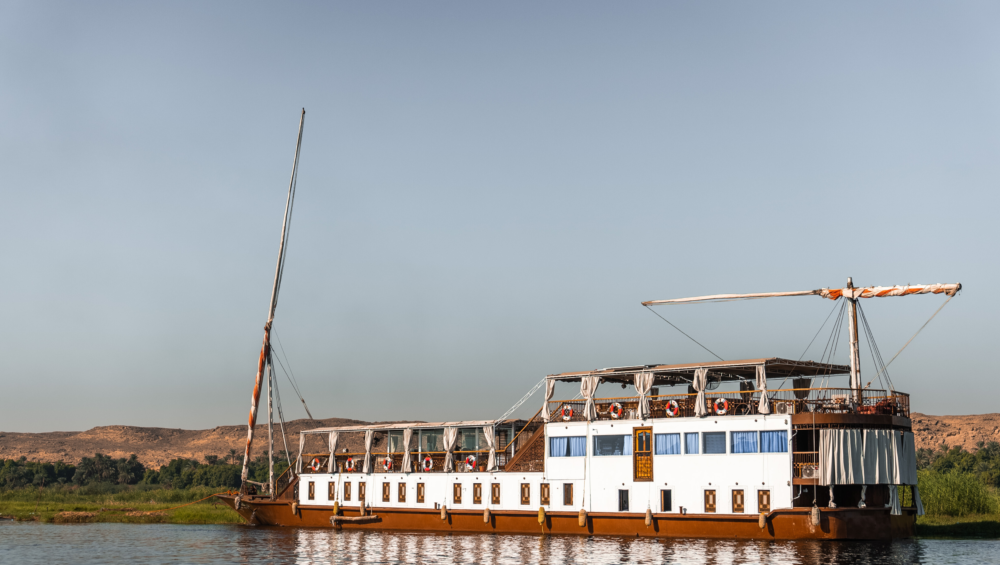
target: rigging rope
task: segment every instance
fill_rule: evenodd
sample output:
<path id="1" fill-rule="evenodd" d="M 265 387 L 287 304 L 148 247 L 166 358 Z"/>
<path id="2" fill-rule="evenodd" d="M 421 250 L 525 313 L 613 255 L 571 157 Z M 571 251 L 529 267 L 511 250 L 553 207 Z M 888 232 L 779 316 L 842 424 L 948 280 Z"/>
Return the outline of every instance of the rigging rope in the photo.
<path id="1" fill-rule="evenodd" d="M 917 331 L 892 358 L 885 366 L 886 369 L 917 336 L 929 323 L 947 304 L 955 296 L 953 295 L 947 299 Z M 870 380 L 869 385 L 872 384 Z"/>
<path id="2" fill-rule="evenodd" d="M 829 320 L 833 313 L 837 308 L 839 305 L 835 302 L 834 306 L 826 318 L 823 323 L 798 359 L 800 361 L 802 360 L 807 352 Z"/>
<path id="3" fill-rule="evenodd" d="M 497 422 L 505 420 L 525 402 L 546 382 L 546 378 L 543 378 L 518 401 L 499 418 L 495 421 Z"/>
<path id="4" fill-rule="evenodd" d="M 284 424 L 283 412 L 280 397 L 280 392 L 278 388 L 276 380 L 273 380 L 273 387 L 277 404 L 279 419 L 279 424 L 282 436 L 282 439 L 286 458 L 289 468 L 291 468 L 290 458 Z"/>
<path id="5" fill-rule="evenodd" d="M 301 393 L 291 368 L 290 362 L 287 358 L 287 354 L 285 354 L 280 338 L 272 327 L 272 332 L 277 340 L 279 345 L 279 354 L 278 361 L 279 365 L 285 373 L 295 392 L 303 405 L 310 420 L 316 420 L 312 416 Z M 281 356 L 284 356 L 285 360 L 288 365 L 287 371 L 281 360 Z"/>
<path id="6" fill-rule="evenodd" d="M 706 347 L 672 323 L 658 313 L 649 306 L 645 306 L 646 308 L 679 332 L 714 356 L 721 361 L 724 361 L 724 359 L 716 354 Z"/>

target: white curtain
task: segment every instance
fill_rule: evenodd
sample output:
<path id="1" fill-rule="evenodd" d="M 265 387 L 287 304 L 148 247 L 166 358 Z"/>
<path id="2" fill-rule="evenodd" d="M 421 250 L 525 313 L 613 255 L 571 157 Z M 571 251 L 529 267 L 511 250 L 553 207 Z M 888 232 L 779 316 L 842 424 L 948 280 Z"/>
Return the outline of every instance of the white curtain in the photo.
<path id="1" fill-rule="evenodd" d="M 363 467 L 363 473 L 369 473 L 371 469 L 371 450 L 373 442 L 374 436 L 374 430 L 367 430 L 365 434 L 365 440 L 364 440 L 366 452 Z"/>
<path id="2" fill-rule="evenodd" d="M 335 431 L 330 432 L 328 441 L 330 453 L 328 464 L 328 472 L 332 474 L 336 471 L 335 464 L 335 455 L 339 439 L 339 432 Z"/>
<path id="3" fill-rule="evenodd" d="M 484 434 L 489 450 L 488 460 L 486 470 L 489 471 L 495 471 L 496 461 L 496 451 L 495 434 L 493 425 L 483 427 Z"/>
<path id="4" fill-rule="evenodd" d="M 581 394 L 586 401 L 584 409 L 584 416 L 588 422 L 597 418 L 597 413 L 594 401 L 594 395 L 598 386 L 600 378 L 596 376 L 581 377 Z"/>
<path id="5" fill-rule="evenodd" d="M 549 421 L 550 415 L 548 405 L 554 394 L 554 388 L 556 381 L 547 377 L 545 387 L 545 397 L 543 401 L 543 405 L 541 415 L 543 421 Z"/>
<path id="6" fill-rule="evenodd" d="M 411 472 L 412 465 L 411 458 L 411 444 L 413 431 L 412 428 L 405 428 L 403 432 L 403 439 L 404 451 L 401 468 L 401 472 L 407 473 Z"/>
<path id="7" fill-rule="evenodd" d="M 920 497 L 918 486 L 914 483 L 911 488 L 914 502 L 917 510 L 917 515 L 920 516 L 926 514 Z"/>
<path id="8" fill-rule="evenodd" d="M 698 417 L 704 417 L 708 415 L 706 404 L 705 390 L 707 385 L 707 369 L 703 368 L 700 368 L 695 370 L 693 386 L 697 394 L 695 409 L 695 415 Z"/>
<path id="9" fill-rule="evenodd" d="M 454 472 L 454 458 L 453 451 L 457 441 L 457 428 L 453 427 L 447 427 L 444 431 L 443 439 L 446 452 L 444 468 L 445 472 Z"/>
<path id="10" fill-rule="evenodd" d="M 769 414 L 770 410 L 769 401 L 767 393 L 767 384 L 765 368 L 762 364 L 756 367 L 756 388 L 761 391 L 758 412 L 761 414 Z"/>
<path id="11" fill-rule="evenodd" d="M 640 419 L 646 419 L 650 414 L 650 409 L 648 395 L 652 387 L 654 380 L 654 375 L 651 373 L 640 372 L 635 375 L 634 379 L 635 387 L 639 396 L 639 409 Z"/>
<path id="12" fill-rule="evenodd" d="M 890 499 L 889 504 L 885 505 L 888 507 L 891 507 L 890 515 L 901 515 L 901 505 L 899 496 L 898 491 L 898 487 L 895 485 L 890 485 L 889 488 L 890 495 Z"/>
<path id="13" fill-rule="evenodd" d="M 305 434 L 300 432 L 300 436 L 299 449 L 296 466 L 296 474 L 301 474 L 302 466 L 302 457 L 304 449 L 305 438 Z"/>
<path id="14" fill-rule="evenodd" d="M 861 430 L 851 429 L 845 430 L 825 429 L 820 431 L 820 465 L 819 471 L 821 484 L 829 485 L 842 484 L 863 484 L 863 450 Z"/>
<path id="15" fill-rule="evenodd" d="M 906 437 L 900 438 L 899 433 L 892 430 L 876 430 L 868 429 L 863 431 L 864 435 L 863 461 L 863 474 L 861 482 L 865 484 L 884 484 L 889 485 L 910 484 L 906 479 L 911 479 L 915 484 L 915 451 L 912 456 L 912 462 L 906 462 L 911 456 L 905 452 Z M 912 477 L 911 472 L 907 469 L 912 469 Z"/>
<path id="16" fill-rule="evenodd" d="M 915 445 L 914 434 L 911 432 L 902 432 L 902 450 L 900 454 L 899 466 L 900 484 L 913 485 L 917 485 Z"/>
<path id="17" fill-rule="evenodd" d="M 863 473 L 862 482 L 865 484 L 879 484 L 879 475 L 878 471 L 879 451 L 878 430 L 867 429 L 863 430 L 864 442 L 863 455 L 862 459 L 863 465 Z"/>

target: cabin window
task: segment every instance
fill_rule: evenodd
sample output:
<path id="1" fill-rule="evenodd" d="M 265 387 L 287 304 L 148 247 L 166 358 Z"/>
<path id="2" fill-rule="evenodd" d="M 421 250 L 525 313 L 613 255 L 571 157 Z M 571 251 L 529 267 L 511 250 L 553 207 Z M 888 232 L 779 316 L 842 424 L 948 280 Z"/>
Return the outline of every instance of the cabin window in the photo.
<path id="1" fill-rule="evenodd" d="M 762 513 L 770 512 L 771 508 L 770 499 L 770 490 L 758 490 L 758 511 Z"/>
<path id="2" fill-rule="evenodd" d="M 454 504 L 461 504 L 462 500 L 462 487 L 461 483 L 453 483 L 453 500 Z"/>
<path id="3" fill-rule="evenodd" d="M 343 501 L 352 501 L 351 492 L 351 482 L 347 481 L 348 482 L 344 482 L 344 490 Z"/>
<path id="4" fill-rule="evenodd" d="M 443 446 L 443 429 L 431 429 L 427 430 L 419 430 L 419 448 L 420 453 L 439 452 L 444 451 Z"/>
<path id="5" fill-rule="evenodd" d="M 594 436 L 594 456 L 609 456 L 632 455 L 632 437 L 630 433 L 629 435 L 618 435 Z"/>
<path id="6" fill-rule="evenodd" d="M 406 503 L 406 483 L 398 483 L 398 489 L 397 498 L 398 502 L 402 503 Z"/>
<path id="7" fill-rule="evenodd" d="M 402 446 L 403 430 L 388 431 L 388 453 L 400 453 L 403 451 Z"/>
<path id="8" fill-rule="evenodd" d="M 731 433 L 731 452 L 735 454 L 744 453 L 758 453 L 758 436 L 757 432 L 751 431 L 735 431 Z"/>
<path id="9" fill-rule="evenodd" d="M 576 436 L 572 437 L 550 437 L 550 447 L 549 451 L 550 457 L 582 457 L 586 456 L 586 440 L 585 436 Z"/>
<path id="10" fill-rule="evenodd" d="M 362 482 L 359 485 L 359 494 L 358 498 L 360 503 L 363 505 L 366 499 L 366 483 Z"/>
<path id="11" fill-rule="evenodd" d="M 540 504 L 544 506 L 550 505 L 550 485 L 547 483 L 542 483 L 540 486 Z"/>
<path id="12" fill-rule="evenodd" d="M 744 513 L 744 490 L 740 489 L 736 489 L 732 491 L 732 513 Z"/>
<path id="13" fill-rule="evenodd" d="M 655 452 L 656 455 L 675 455 L 681 453 L 681 448 L 680 433 L 670 433 L 668 434 L 655 434 L 654 438 Z"/>
<path id="14" fill-rule="evenodd" d="M 704 511 L 707 513 L 716 513 L 716 490 L 704 490 Z"/>
<path id="15" fill-rule="evenodd" d="M 664 489 L 660 491 L 660 503 L 661 512 L 672 512 L 672 491 L 668 489 Z"/>
<path id="16" fill-rule="evenodd" d="M 491 503 L 495 505 L 500 505 L 500 483 L 492 483 L 491 486 Z"/>
<path id="17" fill-rule="evenodd" d="M 336 500 L 337 491 L 336 490 L 336 482 L 328 482 L 328 500 Z"/>
<path id="18" fill-rule="evenodd" d="M 702 434 L 703 442 L 703 453 L 708 454 L 726 454 L 726 432 L 706 432 Z"/>
<path id="19" fill-rule="evenodd" d="M 310 481 L 309 483 L 308 481 L 308 499 L 310 500 L 314 500 L 315 498 L 315 482 Z"/>
<path id="20" fill-rule="evenodd" d="M 390 482 L 382 482 L 382 502 L 390 502 L 391 486 Z"/>
<path id="21" fill-rule="evenodd" d="M 777 431 L 767 431 L 761 432 L 761 452 L 766 453 L 783 453 L 788 451 L 788 440 L 787 431 L 783 430 Z"/>
<path id="22" fill-rule="evenodd" d="M 573 506 L 573 483 L 563 483 L 563 506 Z"/>
<path id="23" fill-rule="evenodd" d="M 695 433 L 685 433 L 685 454 L 699 454 L 699 435 L 696 431 Z"/>
<path id="24" fill-rule="evenodd" d="M 425 487 L 424 483 L 417 483 L 417 503 L 424 503 L 425 499 Z"/>
<path id="25" fill-rule="evenodd" d="M 523 505 L 530 505 L 530 483 L 522 483 L 520 486 L 520 503 Z"/>
<path id="26" fill-rule="evenodd" d="M 629 511 L 629 491 L 626 489 L 620 489 L 618 492 L 618 507 L 619 511 L 624 512 Z"/>
<path id="27" fill-rule="evenodd" d="M 482 483 L 474 483 L 473 488 L 473 504 L 482 504 Z"/>

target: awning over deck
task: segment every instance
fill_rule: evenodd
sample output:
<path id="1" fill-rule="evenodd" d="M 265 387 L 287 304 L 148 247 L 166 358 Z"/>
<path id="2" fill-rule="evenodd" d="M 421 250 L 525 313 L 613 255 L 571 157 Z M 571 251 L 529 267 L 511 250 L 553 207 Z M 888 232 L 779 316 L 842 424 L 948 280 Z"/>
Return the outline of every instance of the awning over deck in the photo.
<path id="1" fill-rule="evenodd" d="M 688 383 L 692 382 L 697 370 L 706 369 L 709 380 L 721 381 L 754 380 L 757 376 L 757 367 L 764 367 L 767 378 L 812 377 L 845 374 L 850 372 L 849 366 L 807 361 L 799 361 L 777 358 L 761 358 L 757 359 L 666 365 L 661 364 L 607 368 L 598 370 L 550 375 L 546 378 L 554 381 L 569 382 L 578 382 L 584 377 L 599 377 L 602 382 L 610 383 L 633 384 L 637 373 L 653 374 L 653 386 Z"/>
<path id="2" fill-rule="evenodd" d="M 370 430 L 376 432 L 393 431 L 409 429 L 437 429 L 450 427 L 459 428 L 478 428 L 504 423 L 493 420 L 482 420 L 480 421 L 463 421 L 428 423 L 422 422 L 376 424 L 318 428 L 303 430 L 301 434 L 327 434 L 331 432 L 366 432 Z"/>

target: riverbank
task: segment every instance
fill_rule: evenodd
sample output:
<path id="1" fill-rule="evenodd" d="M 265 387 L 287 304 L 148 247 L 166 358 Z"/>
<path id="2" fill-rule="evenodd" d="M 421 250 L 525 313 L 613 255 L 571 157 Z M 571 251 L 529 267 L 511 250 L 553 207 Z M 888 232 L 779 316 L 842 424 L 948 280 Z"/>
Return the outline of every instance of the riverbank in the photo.
<path id="1" fill-rule="evenodd" d="M 922 538 L 958 538 L 981 539 L 1000 539 L 1000 514 L 973 514 L 960 517 L 944 516 L 924 516 L 918 517 L 916 528 L 916 536 Z"/>
<path id="2" fill-rule="evenodd" d="M 211 496 L 219 490 L 200 487 L 187 489 L 137 489 L 105 494 L 80 493 L 69 490 L 30 491 L 24 490 L 0 492 L 0 517 L 21 521 L 35 521 L 49 523 L 159 523 L 186 524 L 237 524 L 246 522 L 236 512 Z"/>

